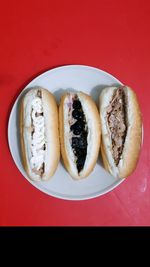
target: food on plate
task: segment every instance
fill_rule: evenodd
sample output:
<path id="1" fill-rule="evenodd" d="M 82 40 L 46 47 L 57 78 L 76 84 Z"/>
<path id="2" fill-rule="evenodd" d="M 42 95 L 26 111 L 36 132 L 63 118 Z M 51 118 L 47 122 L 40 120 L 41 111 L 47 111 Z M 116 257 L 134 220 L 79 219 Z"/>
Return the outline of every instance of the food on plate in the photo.
<path id="1" fill-rule="evenodd" d="M 96 105 L 90 96 L 82 92 L 68 92 L 62 96 L 59 109 L 60 138 L 61 144 L 61 152 L 64 164 L 66 168 L 72 177 L 77 180 L 87 177 L 92 171 L 96 163 L 99 152 L 100 142 L 100 127 L 99 114 Z"/>
<path id="2" fill-rule="evenodd" d="M 101 150 L 104 166 L 114 177 L 124 178 L 128 176 L 135 170 L 139 157 L 141 145 L 142 137 L 142 125 L 140 108 L 138 102 L 137 97 L 135 93 L 130 87 L 126 86 L 120 86 L 118 87 L 108 87 L 103 90 L 100 96 L 100 118 L 102 131 L 102 135 Z"/>
<path id="3" fill-rule="evenodd" d="M 53 95 L 47 90 L 41 87 L 33 87 L 24 95 L 21 101 L 20 110 L 20 134 L 21 148 L 22 160 L 24 168 L 29 178 L 35 181 L 42 181 L 47 180 L 53 175 L 56 170 L 59 161 L 60 155 L 59 139 L 58 124 L 58 111 L 55 99 Z"/>

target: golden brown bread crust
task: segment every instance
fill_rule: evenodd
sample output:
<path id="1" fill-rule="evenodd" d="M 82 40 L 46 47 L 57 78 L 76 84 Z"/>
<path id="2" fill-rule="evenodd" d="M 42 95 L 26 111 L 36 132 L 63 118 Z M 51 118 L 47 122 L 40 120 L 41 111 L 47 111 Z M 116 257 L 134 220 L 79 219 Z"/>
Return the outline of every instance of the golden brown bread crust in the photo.
<path id="1" fill-rule="evenodd" d="M 24 116 L 24 98 L 21 99 L 20 108 L 20 139 L 21 153 L 21 157 L 23 166 L 30 179 L 31 179 L 29 172 L 28 166 L 27 163 L 27 159 L 25 151 L 24 135 L 23 133 L 24 129 L 24 118 L 23 120 Z"/>
<path id="2" fill-rule="evenodd" d="M 94 155 L 91 156 L 91 162 L 88 167 L 86 172 L 85 177 L 89 176 L 89 175 L 93 170 L 97 161 L 98 156 L 99 154 L 101 139 L 101 126 L 99 118 L 99 113 L 96 105 L 92 98 L 88 95 L 82 92 L 79 92 L 78 94 L 80 98 L 84 99 L 89 107 L 90 107 L 92 112 L 93 120 L 95 127 L 95 134 L 96 134 L 93 141 L 96 144 L 94 152 Z"/>
<path id="3" fill-rule="evenodd" d="M 60 102 L 59 109 L 59 132 L 60 138 L 61 154 L 62 158 L 65 166 L 69 173 L 71 172 L 70 165 L 68 159 L 67 150 L 66 152 L 64 141 L 64 131 L 65 133 L 64 128 L 64 110 L 63 112 L 64 102 L 65 100 L 68 95 L 68 93 L 67 93 L 63 95 Z"/>
<path id="4" fill-rule="evenodd" d="M 56 102 L 54 96 L 47 90 L 43 88 L 39 87 L 34 87 L 30 89 L 30 90 L 22 99 L 20 105 L 20 137 L 21 151 L 22 163 L 25 170 L 29 178 L 36 181 L 45 181 L 52 177 L 56 170 L 60 157 L 59 133 L 58 124 L 58 110 Z M 29 165 L 29 159 L 27 159 L 28 156 L 26 147 L 25 142 L 27 143 L 28 142 L 24 135 L 24 131 L 29 131 L 30 133 L 31 129 L 25 129 L 25 114 L 24 116 L 25 103 L 24 103 L 26 95 L 27 95 L 39 89 L 42 91 L 42 99 L 44 112 L 46 132 L 47 132 L 47 148 L 49 151 L 48 155 L 52 156 L 47 159 L 46 160 L 47 170 L 45 174 L 42 178 L 40 177 L 34 177 L 33 173 Z"/>
<path id="5" fill-rule="evenodd" d="M 59 162 L 60 158 L 60 149 L 59 134 L 59 130 L 58 113 L 58 109 L 55 98 L 54 98 L 53 94 L 48 91 L 43 89 L 42 92 L 43 101 L 47 101 L 47 102 L 49 105 L 49 112 L 51 112 L 51 118 L 50 118 L 53 124 L 52 130 L 50 127 L 51 135 L 53 132 L 53 141 L 55 145 L 55 148 L 54 157 L 51 159 L 48 160 L 53 161 L 53 165 L 52 163 L 51 168 L 49 171 L 48 176 L 51 177 L 53 176 L 55 172 Z"/>
<path id="6" fill-rule="evenodd" d="M 116 176 L 120 178 L 125 178 L 131 174 L 135 170 L 139 157 L 141 147 L 142 135 L 142 125 L 141 114 L 139 105 L 136 94 L 135 93 L 132 89 L 126 86 L 123 90 L 124 90 L 125 94 L 127 97 L 127 111 L 128 125 L 128 129 L 124 145 L 123 153 L 122 154 L 122 158 L 119 163 L 120 164 L 116 167 L 115 167 L 115 163 L 113 163 L 114 170 L 111 166 L 112 166 L 112 162 L 109 156 L 108 155 L 108 150 L 110 150 L 110 146 L 109 148 L 104 142 L 105 137 L 106 139 L 106 132 L 104 136 L 104 130 L 102 126 L 102 133 L 101 152 L 104 165 L 105 169 L 110 172 L 113 176 Z M 105 117 L 105 112 L 102 108 L 102 103 L 105 101 L 106 93 L 108 98 L 108 92 L 112 90 L 108 88 L 106 88 L 103 92 L 102 96 L 100 96 L 100 115 L 101 119 Z M 115 168 L 116 170 L 118 174 L 116 175 L 114 171 Z M 114 88 L 111 89 L 114 90 Z"/>
<path id="7" fill-rule="evenodd" d="M 110 167 L 106 156 L 105 147 L 103 143 L 103 141 L 101 141 L 101 145 L 100 150 L 102 157 L 103 164 L 105 169 L 107 170 L 105 171 L 111 172 L 110 169 Z"/>
<path id="8" fill-rule="evenodd" d="M 125 143 L 124 147 L 123 156 L 122 154 L 124 164 L 122 168 L 120 168 L 120 177 L 123 178 L 128 176 L 133 172 L 136 167 L 139 157 L 141 147 L 142 137 L 142 125 L 141 114 L 139 105 L 136 94 L 135 93 L 132 89 L 128 87 L 128 89 L 127 89 L 129 94 L 128 101 L 132 101 L 133 109 L 132 109 L 134 120 L 134 124 L 133 124 L 129 135 L 128 138 Z"/>
<path id="9" fill-rule="evenodd" d="M 78 180 L 87 177 L 92 171 L 96 163 L 99 152 L 100 142 L 100 126 L 99 115 L 98 110 L 94 102 L 90 96 L 86 94 L 81 92 L 77 92 L 77 94 L 82 104 L 82 105 L 84 109 L 84 104 L 85 105 L 90 108 L 92 118 L 94 126 L 94 140 L 90 141 L 93 142 L 92 146 L 94 147 L 94 151 L 92 155 L 88 155 L 90 156 L 90 161 L 88 165 L 86 167 L 86 162 L 82 172 L 78 175 L 77 173 L 76 176 L 73 172 L 72 167 L 69 161 L 69 154 L 65 146 L 65 138 L 64 133 L 65 135 L 64 118 L 64 103 L 66 98 L 68 97 L 69 93 L 67 93 L 62 96 L 59 108 L 59 115 L 60 133 L 61 153 L 65 167 L 73 178 Z M 92 132 L 93 130 L 93 125 L 92 127 Z"/>

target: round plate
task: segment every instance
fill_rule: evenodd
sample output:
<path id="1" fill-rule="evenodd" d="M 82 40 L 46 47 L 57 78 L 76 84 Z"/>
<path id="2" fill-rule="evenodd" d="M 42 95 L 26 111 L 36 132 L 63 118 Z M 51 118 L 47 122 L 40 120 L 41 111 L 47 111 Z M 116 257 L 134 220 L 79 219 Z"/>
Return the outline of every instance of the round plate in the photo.
<path id="1" fill-rule="evenodd" d="M 98 159 L 97 163 L 92 173 L 86 178 L 80 181 L 76 181 L 72 179 L 65 169 L 61 161 L 53 177 L 47 182 L 34 182 L 29 179 L 26 174 L 23 168 L 20 155 L 19 128 L 19 102 L 21 97 L 26 91 L 30 87 L 37 86 L 41 86 L 47 89 L 54 94 L 57 101 L 59 102 L 61 96 L 65 91 L 72 90 L 79 90 L 91 95 L 98 105 L 99 95 L 102 89 L 107 86 L 111 86 L 122 85 L 122 83 L 117 79 L 104 71 L 92 67 L 80 65 L 69 65 L 67 66 L 59 67 L 45 72 L 34 79 L 28 84 L 18 97 L 14 104 L 10 115 L 8 127 L 8 140 L 11 153 L 14 161 L 16 165 L 24 177 L 34 186 L 43 192 L 49 195 L 59 198 L 70 200 L 80 200 L 93 198 L 104 194 L 110 191 L 120 184 L 124 180 L 119 180 L 113 177 L 107 172 L 104 169 L 100 159 Z"/>

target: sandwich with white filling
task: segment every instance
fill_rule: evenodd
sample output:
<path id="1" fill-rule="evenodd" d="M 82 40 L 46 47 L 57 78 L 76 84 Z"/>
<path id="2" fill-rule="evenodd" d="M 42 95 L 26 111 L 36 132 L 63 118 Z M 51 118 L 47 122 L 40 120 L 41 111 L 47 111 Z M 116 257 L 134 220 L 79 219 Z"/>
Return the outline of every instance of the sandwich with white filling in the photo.
<path id="1" fill-rule="evenodd" d="M 20 107 L 20 138 L 21 146 L 22 162 L 25 170 L 29 178 L 35 181 L 45 181 L 49 179 L 55 172 L 59 161 L 60 153 L 59 143 L 58 120 L 58 111 L 56 102 L 54 96 L 47 90 L 43 88 L 39 87 L 34 87 L 29 90 L 22 99 Z"/>

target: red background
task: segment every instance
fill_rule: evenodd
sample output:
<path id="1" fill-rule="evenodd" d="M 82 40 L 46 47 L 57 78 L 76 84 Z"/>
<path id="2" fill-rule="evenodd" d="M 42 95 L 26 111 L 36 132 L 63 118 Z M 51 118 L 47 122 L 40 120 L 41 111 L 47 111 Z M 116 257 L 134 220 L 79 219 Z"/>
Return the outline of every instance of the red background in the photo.
<path id="1" fill-rule="evenodd" d="M 0 135 L 0 163 L 0 225 L 125 225 L 150 225 L 150 167 L 149 163 L 150 157 L 149 152 L 150 144 L 148 135 L 150 130 L 149 110 L 150 60 L 150 5 L 148 0 L 128 0 L 124 1 L 116 0 L 75 0 L 69 0 L 17 1 L 2 1 L 0 11 L 0 88 L 1 92 L 0 119 L 1 130 Z M 28 82 L 41 73 L 53 67 L 65 64 L 82 64 L 97 67 L 111 73 L 124 83 L 133 87 L 138 96 L 143 116 L 144 132 L 144 142 L 138 166 L 134 174 L 113 191 L 103 196 L 90 200 L 73 202 L 53 198 L 41 192 L 35 188 L 20 174 L 13 161 L 9 152 L 7 141 L 7 125 L 10 111 L 17 96 Z"/>

